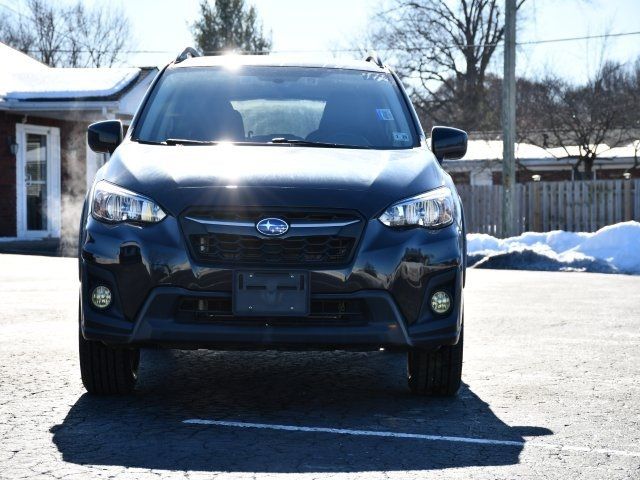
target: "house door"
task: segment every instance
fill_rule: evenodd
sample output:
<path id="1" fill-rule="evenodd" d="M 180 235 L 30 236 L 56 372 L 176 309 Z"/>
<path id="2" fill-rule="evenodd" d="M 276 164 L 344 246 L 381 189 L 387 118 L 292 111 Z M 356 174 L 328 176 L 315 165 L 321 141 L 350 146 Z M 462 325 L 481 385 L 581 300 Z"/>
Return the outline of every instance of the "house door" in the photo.
<path id="1" fill-rule="evenodd" d="M 60 233 L 60 158 L 59 129 L 51 127 L 44 127 L 19 123 L 16 127 L 16 135 L 19 148 L 17 160 L 17 230 L 18 237 L 27 239 L 32 238 L 59 237 Z"/>

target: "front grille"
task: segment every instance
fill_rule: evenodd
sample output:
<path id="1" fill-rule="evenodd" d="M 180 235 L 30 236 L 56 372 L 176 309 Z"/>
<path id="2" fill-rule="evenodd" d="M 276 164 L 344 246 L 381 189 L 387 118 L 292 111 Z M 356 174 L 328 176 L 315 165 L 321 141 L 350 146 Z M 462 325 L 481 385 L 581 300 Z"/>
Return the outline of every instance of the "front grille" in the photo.
<path id="1" fill-rule="evenodd" d="M 187 215 L 205 219 L 210 219 L 230 221 L 244 221 L 253 222 L 261 218 L 268 217 L 273 217 L 282 218 L 290 222 L 324 222 L 347 221 L 357 219 L 357 215 L 351 212 L 331 212 L 323 211 L 291 210 L 269 209 L 268 210 L 255 208 L 230 209 L 192 208 Z"/>
<path id="2" fill-rule="evenodd" d="M 225 208 L 205 207 L 193 207 L 182 215 L 181 221 L 188 244 L 192 253 L 197 260 L 208 263 L 258 266 L 267 267 L 335 268 L 350 262 L 365 224 L 364 220 L 357 212 L 345 210 L 292 209 L 261 207 L 229 207 Z M 254 227 L 262 218 L 280 218 L 289 224 L 289 231 L 282 236 L 270 237 L 262 235 Z"/>
<path id="3" fill-rule="evenodd" d="M 179 321 L 186 323 L 233 323 L 258 324 L 262 325 L 266 323 L 282 325 L 315 325 L 324 324 L 352 326 L 367 323 L 367 310 L 366 303 L 360 299 L 311 299 L 309 316 L 299 318 L 285 317 L 233 317 L 231 297 L 228 297 L 209 298 L 183 297 L 179 299 L 177 317 Z"/>
<path id="4" fill-rule="evenodd" d="M 197 255 L 204 260 L 240 263 L 282 264 L 289 265 L 317 265 L 322 264 L 333 265 L 345 263 L 349 260 L 356 240 L 351 237 L 329 236 L 315 236 L 280 238 L 275 239 L 250 236 L 211 233 L 191 235 L 190 240 L 193 248 Z"/>

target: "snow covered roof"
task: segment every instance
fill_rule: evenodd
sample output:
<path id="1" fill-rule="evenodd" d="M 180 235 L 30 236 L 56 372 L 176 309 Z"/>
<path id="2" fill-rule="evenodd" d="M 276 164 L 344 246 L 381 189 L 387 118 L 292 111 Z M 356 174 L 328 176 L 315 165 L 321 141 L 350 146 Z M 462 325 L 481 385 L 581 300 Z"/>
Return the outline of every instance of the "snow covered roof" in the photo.
<path id="1" fill-rule="evenodd" d="M 603 153 L 603 155 L 611 158 L 618 157 L 633 157 L 636 155 L 640 156 L 640 140 L 636 140 L 625 146 L 618 147 L 612 148 L 608 151 Z"/>
<path id="2" fill-rule="evenodd" d="M 549 148 L 548 150 L 555 158 L 572 157 L 577 157 L 585 153 L 585 149 L 580 146 L 573 146 L 559 147 Z M 589 149 L 595 149 L 598 156 L 609 156 L 608 153 L 612 149 L 606 144 L 599 144 L 598 146 L 590 145 Z"/>
<path id="3" fill-rule="evenodd" d="M 3 67 L 0 73 L 0 104 L 16 103 L 29 101 L 84 100 L 102 100 L 112 99 L 116 97 L 136 81 L 143 70 L 139 68 L 51 68 L 4 44 L 0 43 L 0 63 Z"/>
<path id="4" fill-rule="evenodd" d="M 23 53 L 8 46 L 0 42 L 0 65 L 3 65 L 2 73 L 7 73 L 8 71 L 15 72 L 22 72 L 41 71 L 49 69 L 49 67 Z"/>
<path id="5" fill-rule="evenodd" d="M 467 153 L 463 160 L 501 160 L 503 155 L 503 144 L 501 140 L 470 140 L 468 143 Z M 517 143 L 514 145 L 516 158 L 552 158 L 552 155 L 542 148 L 537 146 L 525 143 Z"/>
<path id="6" fill-rule="evenodd" d="M 515 143 L 515 155 L 517 159 L 524 160 L 531 159 L 535 160 L 552 159 L 559 159 L 578 155 L 580 150 L 579 146 L 568 146 L 567 149 L 560 147 L 545 149 L 538 146 L 526 143 Z M 461 161 L 477 161 L 488 160 L 501 161 L 503 156 L 503 145 L 501 140 L 469 140 L 468 144 L 467 153 Z M 640 139 L 625 146 L 612 148 L 605 144 L 599 145 L 597 151 L 598 158 L 602 159 L 623 158 L 633 158 L 636 151 L 640 155 Z M 449 164 L 457 161 L 448 161 Z"/>
<path id="7" fill-rule="evenodd" d="M 37 71 L 13 73 L 12 78 L 8 85 L 0 85 L 0 94 L 7 100 L 44 100 L 89 98 L 104 97 L 110 97 L 117 94 L 135 80 L 140 73 L 140 69 L 136 68 L 49 68 L 43 71 Z"/>

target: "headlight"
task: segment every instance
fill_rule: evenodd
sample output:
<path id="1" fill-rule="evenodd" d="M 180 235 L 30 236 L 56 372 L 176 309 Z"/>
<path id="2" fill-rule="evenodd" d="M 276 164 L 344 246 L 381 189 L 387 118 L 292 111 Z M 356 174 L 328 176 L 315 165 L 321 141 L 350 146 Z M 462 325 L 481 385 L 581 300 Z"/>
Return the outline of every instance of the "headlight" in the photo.
<path id="1" fill-rule="evenodd" d="M 96 184 L 93 193 L 91 208 L 91 213 L 96 219 L 112 223 L 121 222 L 146 223 L 152 223 L 161 221 L 166 215 L 164 211 L 153 201 L 143 196 L 127 190 L 105 181 L 101 181 Z"/>
<path id="2" fill-rule="evenodd" d="M 379 218 L 383 224 L 392 227 L 403 227 L 420 226 L 428 228 L 440 228 L 449 225 L 454 222 L 455 210 L 455 205 L 451 190 L 447 187 L 441 187 L 420 195 L 403 200 L 390 206 L 386 210 Z"/>

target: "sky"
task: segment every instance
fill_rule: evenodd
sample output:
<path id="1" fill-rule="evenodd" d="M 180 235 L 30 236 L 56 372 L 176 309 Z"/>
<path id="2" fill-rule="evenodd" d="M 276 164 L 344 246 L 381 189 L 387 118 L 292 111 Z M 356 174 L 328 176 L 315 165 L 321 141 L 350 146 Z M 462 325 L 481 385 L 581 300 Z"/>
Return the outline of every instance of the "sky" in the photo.
<path id="1" fill-rule="evenodd" d="M 301 52 L 318 56 L 336 49 L 351 47 L 354 39 L 363 38 L 369 17 L 385 0 L 245 0 L 255 5 L 266 30 L 272 32 L 273 50 Z M 640 0 L 527 0 L 518 17 L 518 41 L 531 41 L 640 31 Z M 80 0 L 87 4 L 104 3 L 122 6 L 131 21 L 134 34 L 133 49 L 159 51 L 163 53 L 149 53 L 131 54 L 126 60 L 125 65 L 162 65 L 169 62 L 185 47 L 194 44 L 189 26 L 197 16 L 199 0 Z M 640 35 L 614 38 L 519 46 L 517 54 L 517 67 L 519 75 L 528 77 L 550 73 L 579 82 L 584 81 L 604 57 L 625 62 L 640 58 Z M 25 0 L 0 0 L 0 3 L 19 10 Z M 502 60 L 500 51 L 494 58 L 492 69 L 497 72 L 501 71 Z M 55 0 L 64 3 L 75 1 Z"/>

